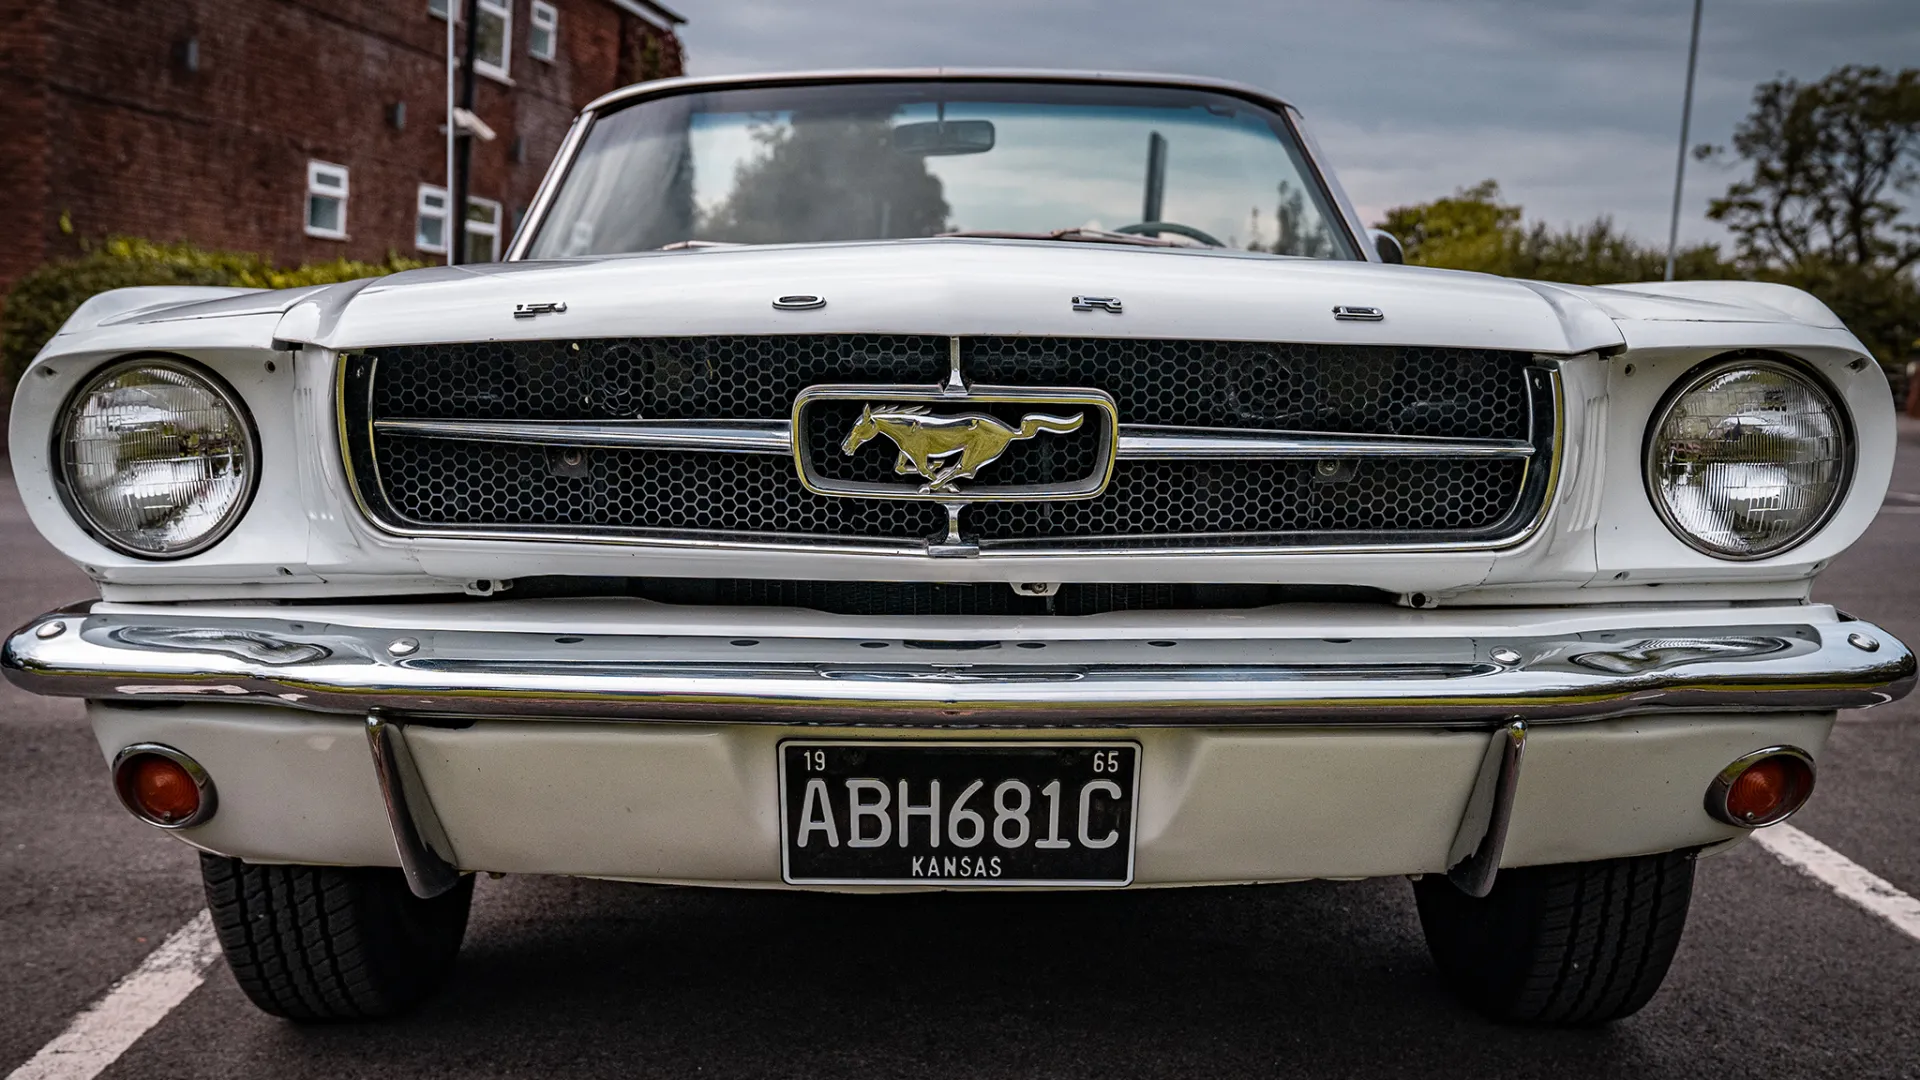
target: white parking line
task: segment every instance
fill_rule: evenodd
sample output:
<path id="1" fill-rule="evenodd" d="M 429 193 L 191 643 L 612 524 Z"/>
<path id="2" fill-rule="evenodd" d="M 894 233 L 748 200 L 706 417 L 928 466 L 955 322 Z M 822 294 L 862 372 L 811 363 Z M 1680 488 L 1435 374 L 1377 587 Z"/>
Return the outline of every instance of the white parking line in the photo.
<path id="1" fill-rule="evenodd" d="M 167 937 L 137 968 L 115 984 L 101 999 L 74 1017 L 65 1030 L 40 1049 L 34 1057 L 8 1075 L 7 1080 L 90 1080 L 109 1066 L 135 1042 L 203 982 L 207 968 L 220 954 L 209 911 L 204 910 Z"/>
<path id="2" fill-rule="evenodd" d="M 1756 830 L 1753 838 L 1782 861 L 1827 885 L 1840 895 L 1885 920 L 1912 938 L 1920 941 L 1920 901 L 1904 892 L 1802 831 L 1785 824 Z"/>
<path id="3" fill-rule="evenodd" d="M 135 970 L 115 984 L 100 1000 L 76 1016 L 64 1031 L 40 1049 L 36 1056 L 9 1074 L 6 1080 L 93 1080 L 203 982 L 207 969 L 220 954 L 209 911 L 204 910 L 167 937 Z M 1920 899 L 1914 898 L 1802 831 L 1784 824 L 1754 831 L 1754 840 L 1783 862 L 1824 883 L 1841 896 L 1880 917 L 1913 939 L 1920 940 Z"/>

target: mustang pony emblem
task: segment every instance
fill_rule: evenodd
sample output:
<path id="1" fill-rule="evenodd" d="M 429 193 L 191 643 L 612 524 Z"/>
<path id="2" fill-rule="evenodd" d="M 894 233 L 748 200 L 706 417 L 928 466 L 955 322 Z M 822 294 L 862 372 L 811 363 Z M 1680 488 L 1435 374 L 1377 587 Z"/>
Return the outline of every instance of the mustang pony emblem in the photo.
<path id="1" fill-rule="evenodd" d="M 884 435 L 899 448 L 895 472 L 920 475 L 929 481 L 925 492 L 955 491 L 955 481 L 974 478 L 980 469 L 1001 457 L 1012 442 L 1033 438 L 1041 432 L 1066 433 L 1081 428 L 1085 414 L 1063 417 L 1034 413 L 1023 416 L 1018 429 L 982 412 L 933 417 L 926 406 L 909 406 L 877 409 L 868 404 L 842 444 L 843 453 L 851 455 L 876 436 Z"/>

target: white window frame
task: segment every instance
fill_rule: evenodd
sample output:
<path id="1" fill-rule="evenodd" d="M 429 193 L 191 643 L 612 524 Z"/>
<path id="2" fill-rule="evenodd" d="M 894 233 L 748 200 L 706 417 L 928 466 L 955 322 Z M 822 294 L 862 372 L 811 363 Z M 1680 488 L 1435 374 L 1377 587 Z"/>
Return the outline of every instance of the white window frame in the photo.
<path id="1" fill-rule="evenodd" d="M 501 241 L 503 205 L 498 201 L 470 195 L 467 200 L 469 209 L 477 207 L 491 208 L 492 214 L 491 223 L 474 221 L 470 216 L 466 219 L 464 232 L 469 242 L 474 235 L 490 237 L 490 257 L 485 261 L 499 261 Z M 462 262 L 468 261 L 465 257 L 467 253 L 462 251 Z"/>
<path id="2" fill-rule="evenodd" d="M 543 0 L 532 0 L 529 26 L 528 53 L 534 59 L 549 63 L 555 62 L 558 50 L 558 11 L 554 5 Z M 544 53 L 536 49 L 535 43 L 542 30 L 546 33 L 547 49 Z"/>
<path id="3" fill-rule="evenodd" d="M 433 0 L 427 0 L 427 10 L 430 17 L 441 19 L 453 18 L 457 21 L 457 10 L 454 6 L 459 0 L 438 0 L 438 4 Z M 437 10 L 435 6 L 439 8 L 445 10 Z"/>
<path id="4" fill-rule="evenodd" d="M 311 158 L 307 167 L 307 181 L 302 206 L 302 218 L 306 235 L 319 238 L 342 240 L 347 239 L 347 215 L 350 190 L 350 172 L 348 167 Z M 338 229 L 323 228 L 314 224 L 312 213 L 312 198 L 317 197 L 337 199 L 339 206 Z M 330 178 L 338 182 L 333 184 L 324 183 L 322 178 Z"/>
<path id="5" fill-rule="evenodd" d="M 416 208 L 416 222 L 415 245 L 417 250 L 444 255 L 448 251 L 452 232 L 452 221 L 450 209 L 450 195 L 444 187 L 422 184 L 418 188 Z M 437 244 L 429 243 L 424 238 L 421 222 L 436 219 L 441 223 L 441 241 Z M 429 198 L 437 198 L 440 204 L 437 208 L 429 205 Z"/>
<path id="6" fill-rule="evenodd" d="M 476 73 L 504 82 L 511 82 L 509 73 L 512 53 L 513 23 L 512 0 L 477 0 L 476 17 L 493 16 L 499 18 L 502 25 L 501 62 L 497 66 L 482 59 L 477 53 L 473 58 Z"/>

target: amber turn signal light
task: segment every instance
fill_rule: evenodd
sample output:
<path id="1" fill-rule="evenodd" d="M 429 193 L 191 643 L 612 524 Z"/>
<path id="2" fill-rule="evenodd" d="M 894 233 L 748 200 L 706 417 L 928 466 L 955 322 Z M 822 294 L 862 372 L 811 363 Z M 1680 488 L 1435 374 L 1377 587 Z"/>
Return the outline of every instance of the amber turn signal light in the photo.
<path id="1" fill-rule="evenodd" d="M 215 807 L 215 794 L 210 776 L 195 760 L 178 750 L 161 744 L 138 744 L 124 748 L 116 756 L 113 768 L 115 788 L 124 806 L 139 819 L 162 828 L 175 829 L 200 824 L 211 816 Z"/>
<path id="2" fill-rule="evenodd" d="M 1745 828 L 1757 828 L 1783 821 L 1801 807 L 1811 795 L 1814 784 L 1814 770 L 1811 756 L 1797 747 L 1775 746 L 1745 755 L 1731 763 L 1718 774 L 1710 785 L 1706 797 L 1706 809 L 1711 816 L 1725 823 Z"/>

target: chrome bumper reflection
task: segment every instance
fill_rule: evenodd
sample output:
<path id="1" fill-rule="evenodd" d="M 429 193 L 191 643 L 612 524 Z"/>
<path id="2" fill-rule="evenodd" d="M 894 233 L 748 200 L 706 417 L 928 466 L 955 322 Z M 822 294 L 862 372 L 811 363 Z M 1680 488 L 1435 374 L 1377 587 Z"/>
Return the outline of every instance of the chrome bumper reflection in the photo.
<path id="1" fill-rule="evenodd" d="M 1177 640 L 1058 640 L 1036 636 L 1031 621 L 1007 641 L 937 642 L 878 638 L 770 637 L 759 639 L 627 634 L 572 636 L 462 629 L 413 632 L 282 619 L 62 613 L 43 616 L 14 633 L 0 653 L 0 666 L 15 685 L 42 694 L 117 701 L 245 700 L 332 713 L 673 720 L 909 726 L 1153 726 L 1189 724 L 1405 724 L 1489 727 L 1510 722 L 1549 723 L 1670 710 L 1826 710 L 1869 707 L 1905 696 L 1915 683 L 1915 656 L 1885 632 L 1861 622 L 1603 630 L 1547 637 Z"/>

